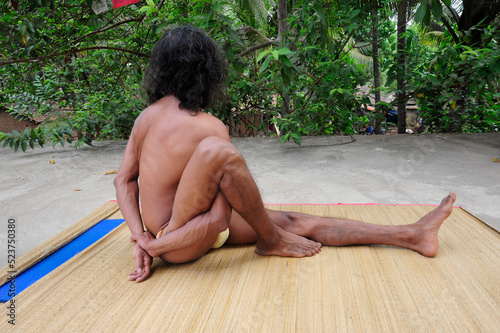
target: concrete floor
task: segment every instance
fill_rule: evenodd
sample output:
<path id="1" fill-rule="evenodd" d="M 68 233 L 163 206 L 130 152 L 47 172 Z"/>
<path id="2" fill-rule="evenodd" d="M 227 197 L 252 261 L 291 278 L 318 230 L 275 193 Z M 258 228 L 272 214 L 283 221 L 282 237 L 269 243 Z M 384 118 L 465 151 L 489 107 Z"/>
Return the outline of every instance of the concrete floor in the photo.
<path id="1" fill-rule="evenodd" d="M 302 148 L 290 143 L 282 145 L 277 138 L 234 138 L 233 143 L 244 155 L 266 203 L 377 203 L 400 204 L 436 204 L 452 190 L 458 193 L 456 205 L 460 205 L 495 228 L 500 231 L 500 163 L 491 162 L 493 158 L 500 158 L 500 133 L 479 134 L 400 135 L 304 138 Z M 7 246 L 8 218 L 16 220 L 16 253 L 18 257 L 77 221 L 115 196 L 113 184 L 114 175 L 104 175 L 109 170 L 118 170 L 127 141 L 96 142 L 94 147 L 72 148 L 42 148 L 38 147 L 25 153 L 0 148 L 0 266 L 7 264 Z"/>

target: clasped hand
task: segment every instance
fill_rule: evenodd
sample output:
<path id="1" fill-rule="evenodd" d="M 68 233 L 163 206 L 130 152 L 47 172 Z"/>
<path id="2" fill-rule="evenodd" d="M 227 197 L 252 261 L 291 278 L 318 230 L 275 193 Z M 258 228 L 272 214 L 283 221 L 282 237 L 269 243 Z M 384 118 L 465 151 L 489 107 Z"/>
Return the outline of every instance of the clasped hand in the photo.
<path id="1" fill-rule="evenodd" d="M 135 281 L 139 283 L 146 279 L 150 274 L 150 270 L 152 262 L 152 257 L 148 250 L 150 247 L 150 242 L 155 239 L 153 235 L 149 232 L 145 232 L 141 234 L 131 234 L 131 241 L 136 243 L 133 250 L 133 255 L 136 261 L 136 269 L 129 274 L 129 280 Z"/>

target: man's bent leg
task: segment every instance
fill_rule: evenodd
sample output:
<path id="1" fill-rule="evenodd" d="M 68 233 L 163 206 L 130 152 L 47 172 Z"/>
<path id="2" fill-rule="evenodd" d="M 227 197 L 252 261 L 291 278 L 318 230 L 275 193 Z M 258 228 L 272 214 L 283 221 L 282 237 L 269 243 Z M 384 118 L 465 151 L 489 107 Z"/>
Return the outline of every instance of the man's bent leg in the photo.
<path id="1" fill-rule="evenodd" d="M 199 215 L 210 210 L 217 192 L 221 191 L 231 207 L 235 210 L 246 220 L 259 236 L 256 246 L 257 252 L 264 255 L 274 255 L 300 257 L 315 255 L 320 251 L 320 244 L 291 233 L 285 231 L 273 223 L 264 207 L 259 191 L 247 167 L 243 157 L 231 143 L 215 137 L 211 137 L 203 140 L 194 152 L 183 173 L 175 197 L 172 216 L 167 232 L 180 228 L 189 221 Z"/>

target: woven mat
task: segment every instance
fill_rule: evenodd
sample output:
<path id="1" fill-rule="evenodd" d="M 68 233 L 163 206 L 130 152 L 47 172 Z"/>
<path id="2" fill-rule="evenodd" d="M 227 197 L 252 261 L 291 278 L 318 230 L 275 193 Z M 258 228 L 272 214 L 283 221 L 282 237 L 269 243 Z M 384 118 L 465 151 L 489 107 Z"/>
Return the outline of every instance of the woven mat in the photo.
<path id="1" fill-rule="evenodd" d="M 140 284 L 128 281 L 128 273 L 135 269 L 128 229 L 124 224 L 93 245 L 46 276 L 16 297 L 16 329 L 20 332 L 133 332 L 333 332 L 497 332 L 500 320 L 500 234 L 461 208 L 456 208 L 439 233 L 441 248 L 437 256 L 431 260 L 412 251 L 388 246 L 324 247 L 320 255 L 301 259 L 258 256 L 252 246 L 225 247 L 210 252 L 198 261 L 181 265 L 168 265 L 155 258 L 152 276 Z M 429 206 L 347 205 L 285 205 L 271 208 L 355 219 L 380 224 L 411 223 L 434 208 Z M 120 212 L 113 213 L 116 204 L 109 203 L 101 208 L 108 211 L 110 218 L 121 218 Z M 12 329 L 5 316 L 0 325 L 1 333 Z M 23 259 L 28 263 L 43 251 L 43 245 L 32 257 Z M 79 224 L 93 224 L 94 217 Z"/>

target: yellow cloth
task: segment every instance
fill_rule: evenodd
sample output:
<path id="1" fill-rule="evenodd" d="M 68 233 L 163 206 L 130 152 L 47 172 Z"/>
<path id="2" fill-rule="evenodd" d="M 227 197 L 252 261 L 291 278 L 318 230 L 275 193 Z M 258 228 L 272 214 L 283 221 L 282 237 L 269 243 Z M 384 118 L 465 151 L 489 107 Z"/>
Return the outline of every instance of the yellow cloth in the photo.
<path id="1" fill-rule="evenodd" d="M 162 236 L 162 235 L 164 231 L 168 226 L 168 223 L 167 226 L 166 225 L 163 229 L 159 229 L 161 230 L 156 234 L 156 239 L 157 239 Z"/>
<path id="2" fill-rule="evenodd" d="M 212 247 L 212 249 L 216 249 L 221 247 L 227 240 L 229 236 L 229 230 L 228 228 L 222 232 L 218 235 L 217 239 Z"/>

